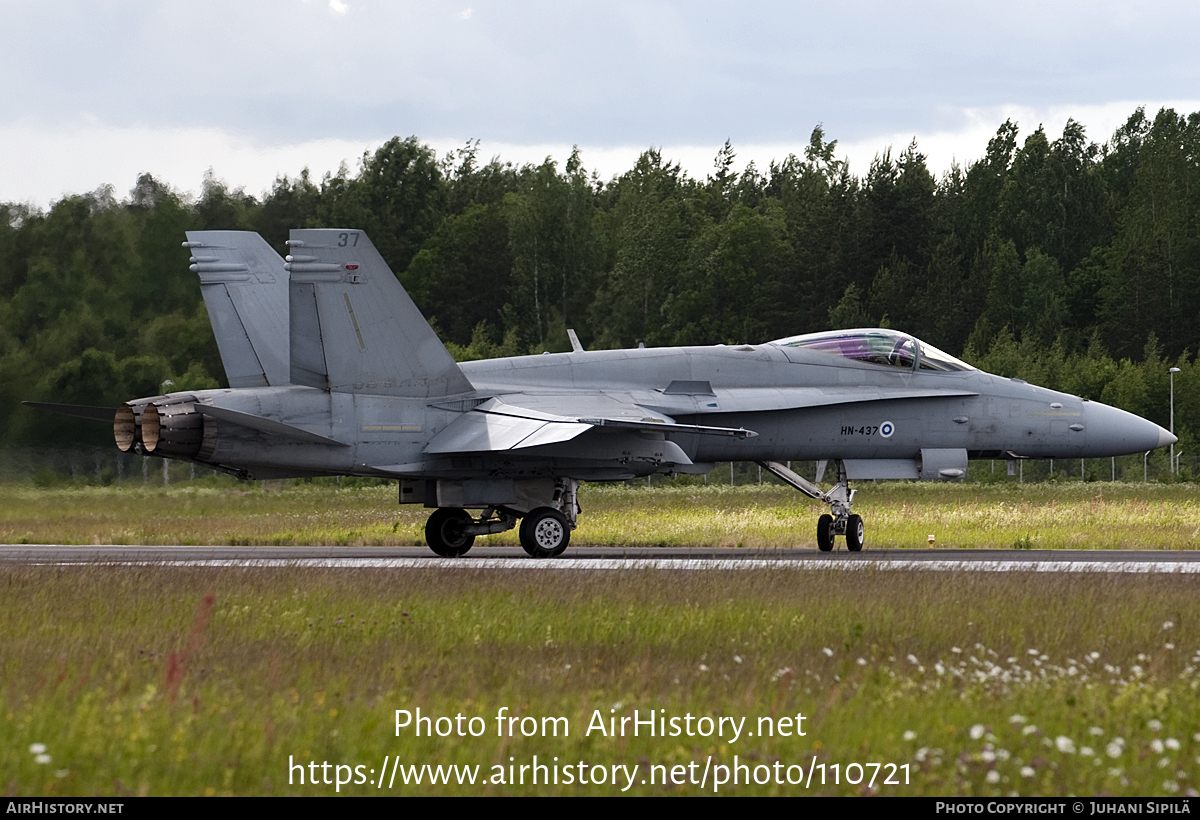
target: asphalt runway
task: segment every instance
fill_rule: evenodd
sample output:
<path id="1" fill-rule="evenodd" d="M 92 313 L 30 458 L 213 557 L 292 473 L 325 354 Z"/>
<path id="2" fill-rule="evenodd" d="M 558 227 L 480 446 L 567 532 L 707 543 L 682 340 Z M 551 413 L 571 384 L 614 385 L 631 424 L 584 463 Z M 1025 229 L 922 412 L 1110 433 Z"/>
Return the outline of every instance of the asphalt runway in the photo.
<path id="1" fill-rule="evenodd" d="M 531 559 L 516 547 L 476 547 L 468 555 L 453 559 L 438 558 L 425 547 L 247 547 L 144 546 L 0 545 L 0 564 L 73 565 L 126 565 L 279 567 L 481 569 L 619 570 L 624 569 L 702 570 L 790 569 L 971 571 L 1002 572 L 1200 573 L 1200 551 L 966 550 L 911 549 L 820 552 L 812 549 L 637 548 L 574 546 L 557 559 Z"/>

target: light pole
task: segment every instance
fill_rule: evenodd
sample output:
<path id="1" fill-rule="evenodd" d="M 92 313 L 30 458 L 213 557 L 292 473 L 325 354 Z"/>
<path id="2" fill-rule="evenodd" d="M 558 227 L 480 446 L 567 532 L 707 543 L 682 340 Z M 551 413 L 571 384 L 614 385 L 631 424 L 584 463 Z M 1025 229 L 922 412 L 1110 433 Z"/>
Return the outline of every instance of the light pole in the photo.
<path id="1" fill-rule="evenodd" d="M 1173 381 L 1175 373 L 1180 372 L 1180 368 L 1176 367 L 1169 368 L 1170 380 L 1170 431 L 1174 437 L 1174 398 Z M 1174 442 L 1172 442 L 1170 453 L 1172 474 L 1176 474 L 1175 461 L 1175 455 Z"/>

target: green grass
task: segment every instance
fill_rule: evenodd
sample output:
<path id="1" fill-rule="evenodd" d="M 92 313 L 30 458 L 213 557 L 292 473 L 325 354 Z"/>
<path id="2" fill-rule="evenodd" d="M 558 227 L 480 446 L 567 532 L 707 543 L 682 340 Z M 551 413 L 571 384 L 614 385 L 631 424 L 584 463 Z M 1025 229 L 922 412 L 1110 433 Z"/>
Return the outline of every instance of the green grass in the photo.
<path id="1" fill-rule="evenodd" d="M 185 485 L 167 488 L 83 487 L 36 488 L 18 484 L 0 485 L 0 543 L 265 545 L 409 545 L 422 543 L 426 509 L 397 505 L 395 486 L 334 487 L 327 484 L 267 484 L 257 485 Z M 1035 484 L 860 484 L 855 509 L 866 518 L 869 548 L 925 547 L 931 534 L 937 547 L 968 548 L 1191 550 L 1200 546 L 1200 489 L 1191 484 L 1051 483 Z M 822 505 L 779 485 L 627 487 L 623 485 L 584 485 L 579 496 L 584 512 L 572 540 L 574 548 L 589 544 L 790 548 L 815 546 L 815 522 Z M 478 540 L 477 545 L 516 543 L 516 531 Z"/>
<path id="2" fill-rule="evenodd" d="M 8 566 L 0 572 L 0 769 L 9 795 L 327 795 L 336 786 L 289 783 L 289 760 L 381 768 L 385 754 L 411 764 L 479 765 L 484 779 L 511 762 L 640 766 L 632 794 L 698 794 L 699 785 L 642 785 L 650 766 L 733 765 L 774 767 L 825 765 L 826 785 L 724 785 L 722 794 L 1073 795 L 1170 795 L 1196 789 L 1200 760 L 1198 687 L 1200 603 L 1191 579 L 1180 576 L 973 574 L 772 570 L 743 572 L 380 570 Z M 632 717 L 634 709 L 676 716 L 744 718 L 754 737 L 608 737 L 584 733 L 593 717 Z M 342 794 L 618 794 L 613 785 L 397 785 L 379 790 L 373 783 L 341 786 Z M 482 737 L 416 737 L 409 728 L 395 734 L 395 709 L 427 715 L 484 719 Z M 567 737 L 497 737 L 495 717 L 501 706 L 520 718 L 566 717 Z M 908 785 L 833 784 L 833 764 L 907 765 Z M 757 721 L 804 714 L 804 737 L 760 737 Z"/>
<path id="3" fill-rule="evenodd" d="M 672 767 L 746 765 L 772 783 L 720 787 L 733 794 L 1164 795 L 1194 793 L 1200 765 L 1199 597 L 1186 576 L 801 571 L 785 566 L 769 571 L 451 570 L 433 563 L 428 569 L 388 570 L 63 566 L 0 566 L 0 768 L 8 795 L 339 794 L 336 785 L 300 784 L 288 760 L 357 767 L 375 784 L 383 761 L 481 766 L 475 785 L 348 784 L 342 794 L 617 794 L 613 785 L 493 783 L 494 766 L 566 763 L 639 766 L 633 794 L 697 794 L 700 785 L 660 783 Z M 36 543 L 409 544 L 419 541 L 426 510 L 395 505 L 394 488 L 298 484 L 238 486 L 0 488 L 0 540 Z M 922 547 L 932 532 L 938 546 L 1191 549 L 1200 526 L 1193 487 L 1078 483 L 1030 485 L 864 485 L 856 506 L 867 518 L 872 546 Z M 776 486 L 587 487 L 580 498 L 585 511 L 573 543 L 809 547 L 818 505 Z M 632 717 L 634 710 L 672 716 L 744 718 L 754 737 L 608 737 L 584 732 L 595 717 Z M 482 737 L 418 737 L 395 729 L 395 709 L 484 721 Z M 496 737 L 495 717 L 501 707 L 521 718 L 566 717 L 569 737 Z M 851 784 L 843 778 L 849 764 L 889 764 L 902 785 Z M 805 715 L 805 737 L 758 737 L 758 720 Z M 825 785 L 779 785 L 774 778 L 812 769 L 824 763 Z"/>

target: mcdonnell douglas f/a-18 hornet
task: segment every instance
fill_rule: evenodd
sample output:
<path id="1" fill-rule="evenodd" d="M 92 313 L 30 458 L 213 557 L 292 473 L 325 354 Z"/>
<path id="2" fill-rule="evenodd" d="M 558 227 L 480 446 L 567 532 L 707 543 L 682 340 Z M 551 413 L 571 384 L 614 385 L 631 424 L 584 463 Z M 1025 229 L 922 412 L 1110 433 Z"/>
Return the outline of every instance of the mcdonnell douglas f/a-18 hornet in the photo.
<path id="1" fill-rule="evenodd" d="M 115 410 L 114 431 L 118 449 L 199 463 L 248 479 L 340 475 L 391 477 L 399 481 L 399 501 L 433 508 L 425 529 L 428 546 L 439 556 L 462 556 L 479 536 L 519 527 L 519 540 L 529 556 L 554 557 L 565 551 L 578 517 L 578 482 L 623 480 L 662 474 L 705 474 L 719 461 L 753 461 L 830 509 L 817 520 L 819 550 L 831 551 L 840 535 L 851 552 L 864 548 L 865 522 L 853 509 L 852 479 L 962 480 L 970 459 L 1083 458 L 1139 453 L 1174 443 L 1167 429 L 1119 409 L 981 371 L 912 336 L 889 329 L 840 330 L 799 335 L 762 344 L 586 351 L 572 335 L 573 352 L 456 363 L 362 230 L 293 229 L 284 260 L 255 232 L 189 232 L 192 272 L 197 272 L 230 387 L 133 399 Z M 832 462 L 834 485 L 825 490 L 785 466 L 792 460 L 816 460 L 819 477 Z M 41 406 L 74 415 L 113 418 L 113 409 Z"/>

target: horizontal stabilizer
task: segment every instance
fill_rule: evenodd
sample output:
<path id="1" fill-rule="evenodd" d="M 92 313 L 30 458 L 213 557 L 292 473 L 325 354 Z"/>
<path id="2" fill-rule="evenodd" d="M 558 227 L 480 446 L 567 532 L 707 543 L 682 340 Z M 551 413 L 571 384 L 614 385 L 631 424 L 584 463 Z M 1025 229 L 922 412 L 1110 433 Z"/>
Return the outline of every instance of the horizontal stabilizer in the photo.
<path id="1" fill-rule="evenodd" d="M 195 409 L 200 413 L 230 423 L 269 434 L 287 438 L 306 443 L 332 445 L 342 447 L 349 446 L 348 444 L 270 419 L 229 409 L 197 404 Z"/>
<path id="2" fill-rule="evenodd" d="M 40 410 L 67 416 L 110 423 L 114 420 L 116 409 L 108 407 L 84 406 L 25 401 L 21 404 Z"/>

